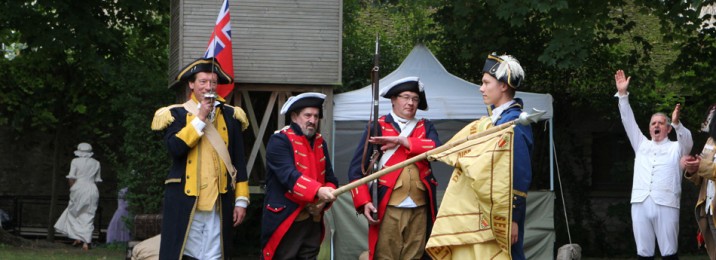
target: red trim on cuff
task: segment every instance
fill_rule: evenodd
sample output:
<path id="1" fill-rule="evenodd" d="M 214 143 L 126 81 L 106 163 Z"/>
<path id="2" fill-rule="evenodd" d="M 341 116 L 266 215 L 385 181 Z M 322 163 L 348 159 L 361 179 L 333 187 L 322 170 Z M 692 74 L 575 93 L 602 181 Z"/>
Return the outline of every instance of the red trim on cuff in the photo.
<path id="1" fill-rule="evenodd" d="M 323 186 L 328 187 L 330 187 L 334 189 L 337 189 L 337 187 L 334 183 L 328 182 Z"/>

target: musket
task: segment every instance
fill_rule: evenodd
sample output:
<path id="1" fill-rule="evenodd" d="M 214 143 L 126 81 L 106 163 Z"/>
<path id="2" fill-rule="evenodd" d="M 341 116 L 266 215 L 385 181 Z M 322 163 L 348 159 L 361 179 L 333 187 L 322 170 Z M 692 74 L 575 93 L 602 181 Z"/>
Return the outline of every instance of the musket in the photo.
<path id="1" fill-rule="evenodd" d="M 379 36 L 376 35 L 374 59 L 374 65 L 371 70 L 371 78 L 373 97 L 373 107 L 369 121 L 366 127 L 367 135 L 364 143 L 361 164 L 361 171 L 364 176 L 368 176 L 380 169 L 379 161 L 380 153 L 379 147 L 373 143 L 372 148 L 372 152 L 369 158 L 367 156 L 370 137 L 378 135 L 379 125 L 378 121 L 379 117 L 379 62 L 380 58 L 379 53 Z M 377 209 L 379 204 L 378 190 L 377 183 L 376 183 L 370 187 L 371 191 L 372 202 L 375 208 Z M 377 210 L 375 211 L 371 215 L 374 220 L 377 220 L 378 216 Z M 372 123 L 372 129 L 369 127 Z M 365 162 L 367 158 L 369 162 Z"/>
<path id="2" fill-rule="evenodd" d="M 377 136 L 379 127 L 379 79 L 380 81 L 379 66 L 380 57 L 379 50 L 380 47 L 379 42 L 379 34 L 376 34 L 374 60 L 374 65 L 371 71 L 372 79 L 373 101 L 373 108 L 372 117 L 373 129 L 372 134 L 368 135 L 366 141 L 368 141 L 372 135 Z M 379 146 L 374 144 L 371 159 L 372 168 L 369 175 L 373 175 L 374 173 L 379 171 L 381 166 L 379 161 L 380 153 Z M 378 195 L 378 182 L 375 182 L 371 188 L 372 200 L 373 206 L 377 209 L 371 215 L 374 220 L 378 220 L 378 211 L 380 199 Z"/>
<path id="3" fill-rule="evenodd" d="M 469 141 L 495 133 L 518 124 L 523 125 L 528 125 L 531 123 L 539 121 L 537 120 L 547 111 L 539 110 L 533 108 L 533 113 L 529 114 L 525 112 L 520 113 L 519 118 L 499 125 L 454 141 L 433 149 L 394 165 L 384 168 L 358 180 L 352 182 L 340 187 L 331 193 L 336 196 L 351 190 L 359 186 L 374 180 L 393 171 L 403 168 L 419 161 L 426 160 L 432 155 L 438 154 L 456 147 Z"/>

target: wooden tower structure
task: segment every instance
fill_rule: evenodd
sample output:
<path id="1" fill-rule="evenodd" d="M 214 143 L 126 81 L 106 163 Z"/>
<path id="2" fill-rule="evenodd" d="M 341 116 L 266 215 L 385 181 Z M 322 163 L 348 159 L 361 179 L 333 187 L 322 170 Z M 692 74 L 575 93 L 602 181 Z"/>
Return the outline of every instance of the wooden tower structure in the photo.
<path id="1" fill-rule="evenodd" d="M 289 96 L 309 91 L 318 92 L 328 95 L 324 107 L 324 116 L 320 127 L 326 141 L 331 145 L 332 119 L 334 87 L 341 84 L 342 20 L 342 1 L 326 0 L 230 0 L 231 32 L 235 81 L 235 89 L 226 99 L 230 104 L 242 107 L 249 117 L 250 125 L 244 134 L 247 168 L 252 192 L 261 192 L 255 188 L 263 183 L 265 167 L 265 145 L 269 136 L 286 124 L 286 118 L 278 113 Z M 206 48 L 223 0 L 171 0 L 171 13 L 169 67 L 169 84 L 184 65 L 202 56 Z M 189 90 L 178 90 L 177 98 L 183 103 Z"/>

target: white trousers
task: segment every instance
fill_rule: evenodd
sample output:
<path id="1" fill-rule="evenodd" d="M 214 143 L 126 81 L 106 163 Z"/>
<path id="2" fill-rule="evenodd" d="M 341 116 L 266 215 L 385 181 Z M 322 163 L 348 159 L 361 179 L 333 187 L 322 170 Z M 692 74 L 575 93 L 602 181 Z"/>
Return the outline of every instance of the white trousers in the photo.
<path id="1" fill-rule="evenodd" d="M 678 245 L 679 221 L 679 209 L 671 207 L 659 205 L 654 202 L 650 196 L 640 203 L 633 203 L 631 209 L 634 236 L 637 247 L 637 253 L 639 256 L 648 257 L 654 256 L 655 246 L 655 241 L 658 242 L 659 248 L 662 256 L 673 255 L 677 253 Z"/>
<path id="2" fill-rule="evenodd" d="M 221 243 L 221 228 L 220 217 L 217 210 L 207 211 L 200 211 L 196 210 L 194 214 L 184 251 L 184 254 L 198 259 L 221 259 L 222 255 Z"/>

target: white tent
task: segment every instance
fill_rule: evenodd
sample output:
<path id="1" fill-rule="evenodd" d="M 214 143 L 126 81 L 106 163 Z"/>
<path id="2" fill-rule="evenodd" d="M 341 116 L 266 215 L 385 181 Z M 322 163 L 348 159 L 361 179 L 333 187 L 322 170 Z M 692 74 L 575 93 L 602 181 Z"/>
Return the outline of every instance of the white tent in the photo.
<path id="1" fill-rule="evenodd" d="M 398 79 L 409 76 L 418 76 L 424 84 L 429 109 L 425 111 L 418 110 L 416 117 L 430 119 L 435 125 L 443 143 L 468 123 L 488 114 L 479 89 L 480 86 L 464 80 L 449 73 L 425 46 L 417 45 L 396 70 L 381 79 L 379 85 L 384 86 Z M 334 100 L 334 142 L 332 158 L 336 175 L 341 183 L 346 184 L 348 167 L 361 135 L 364 131 L 372 109 L 372 96 L 371 85 L 360 89 L 335 95 Z M 362 216 L 356 216 L 350 194 L 343 194 L 334 204 L 327 217 L 329 221 L 329 231 L 327 238 L 331 238 L 333 248 L 332 252 L 336 259 L 355 259 L 360 252 L 367 249 L 367 223 Z M 541 259 L 546 256 L 552 258 L 552 248 L 554 240 L 554 227 L 552 215 L 554 194 L 550 192 L 531 192 L 528 198 L 528 217 L 526 227 L 525 246 L 528 259 Z M 526 112 L 534 108 L 547 111 L 540 120 L 549 120 L 551 140 L 552 97 L 548 94 L 527 93 L 518 91 L 516 96 L 524 101 Z M 437 195 L 440 202 L 453 168 L 440 163 L 433 163 L 432 167 L 439 184 Z M 389 113 L 391 107 L 389 99 L 381 98 L 379 105 L 381 115 Z M 534 208 L 541 209 L 535 213 Z"/>
<path id="2" fill-rule="evenodd" d="M 452 119 L 463 119 L 474 120 L 487 115 L 487 110 L 479 91 L 480 86 L 464 80 L 449 73 L 425 46 L 417 45 L 397 69 L 380 80 L 380 86 L 384 86 L 398 79 L 410 76 L 418 76 L 424 84 L 429 107 L 428 111 L 418 110 L 416 117 L 423 117 L 431 120 Z M 334 100 L 334 121 L 367 121 L 372 108 L 371 91 L 371 85 L 360 89 L 335 95 Z M 551 95 L 523 92 L 518 91 L 515 96 L 524 100 L 526 111 L 532 108 L 548 111 L 541 119 L 549 119 L 553 116 Z M 381 98 L 379 107 L 381 115 L 391 112 L 390 100 Z"/>

